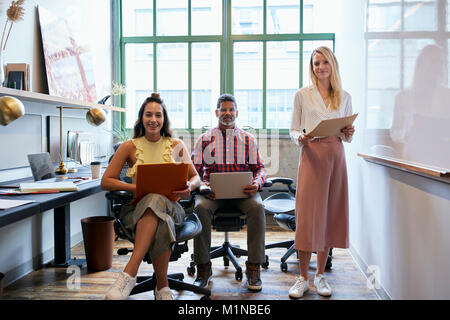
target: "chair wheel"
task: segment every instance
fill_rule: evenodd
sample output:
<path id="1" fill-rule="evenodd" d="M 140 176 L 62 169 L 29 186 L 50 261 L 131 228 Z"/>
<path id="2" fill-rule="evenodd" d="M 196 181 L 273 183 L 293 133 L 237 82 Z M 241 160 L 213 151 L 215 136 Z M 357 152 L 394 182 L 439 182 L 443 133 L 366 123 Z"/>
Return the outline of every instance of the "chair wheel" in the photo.
<path id="1" fill-rule="evenodd" d="M 330 256 L 328 256 L 327 261 L 325 268 L 326 270 L 330 270 L 332 267 L 332 257 Z"/>
<path id="2" fill-rule="evenodd" d="M 241 281 L 243 277 L 242 270 L 239 270 L 235 272 L 235 278 L 237 281 Z"/>
<path id="3" fill-rule="evenodd" d="M 288 267 L 287 269 L 287 263 L 281 263 L 280 266 L 282 272 L 287 272 Z"/>
<path id="4" fill-rule="evenodd" d="M 187 267 L 187 272 L 189 276 L 193 276 L 195 273 L 195 267 L 191 266 L 192 267 Z"/>
<path id="5" fill-rule="evenodd" d="M 209 296 L 205 296 L 207 295 L 203 296 L 199 299 L 202 300 L 211 300 L 211 297 Z"/>
<path id="6" fill-rule="evenodd" d="M 224 257 L 223 259 L 224 263 L 224 266 L 227 267 L 229 266 L 229 259 L 228 259 Z"/>
<path id="7" fill-rule="evenodd" d="M 265 258 L 265 262 L 261 265 L 264 269 L 268 269 L 269 263 L 269 258 L 266 254 Z"/>

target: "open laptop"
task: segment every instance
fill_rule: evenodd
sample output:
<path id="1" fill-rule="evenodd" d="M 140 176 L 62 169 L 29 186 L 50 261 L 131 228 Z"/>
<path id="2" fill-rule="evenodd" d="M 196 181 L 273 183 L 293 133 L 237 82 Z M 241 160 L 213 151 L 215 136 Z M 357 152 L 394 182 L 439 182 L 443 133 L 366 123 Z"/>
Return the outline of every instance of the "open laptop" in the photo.
<path id="1" fill-rule="evenodd" d="M 54 167 L 51 161 L 50 154 L 47 152 L 43 152 L 45 153 L 31 154 L 27 155 L 30 166 L 34 180 L 34 181 L 38 181 L 53 178 L 56 176 L 54 171 Z"/>
<path id="2" fill-rule="evenodd" d="M 249 196 L 242 192 L 242 190 L 245 186 L 252 184 L 253 176 L 253 172 L 228 172 L 224 173 L 210 173 L 210 185 L 216 196 L 216 199 L 231 199 L 246 198 Z"/>

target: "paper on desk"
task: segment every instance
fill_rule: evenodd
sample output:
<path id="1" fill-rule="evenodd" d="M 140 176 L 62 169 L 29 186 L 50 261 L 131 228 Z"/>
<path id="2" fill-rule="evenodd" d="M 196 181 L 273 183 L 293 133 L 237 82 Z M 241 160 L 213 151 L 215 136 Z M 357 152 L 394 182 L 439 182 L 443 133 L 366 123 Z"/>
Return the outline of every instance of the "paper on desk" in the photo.
<path id="1" fill-rule="evenodd" d="M 358 114 L 357 113 L 347 117 L 346 117 L 322 120 L 311 132 L 305 134 L 314 137 L 325 137 L 334 136 L 339 137 L 343 136 L 342 129 L 347 126 L 352 124 L 356 118 Z"/>
<path id="2" fill-rule="evenodd" d="M 31 183 L 21 183 L 20 186 L 20 190 L 23 192 L 34 192 L 57 191 L 76 191 L 79 189 L 78 188 L 73 182 L 69 181 L 64 181 L 66 182 L 53 182 L 43 183 L 39 182 Z"/>
<path id="3" fill-rule="evenodd" d="M 29 203 L 34 202 L 34 200 L 14 200 L 4 199 L 0 199 L 0 210 L 10 209 L 11 208 L 23 205 Z"/>

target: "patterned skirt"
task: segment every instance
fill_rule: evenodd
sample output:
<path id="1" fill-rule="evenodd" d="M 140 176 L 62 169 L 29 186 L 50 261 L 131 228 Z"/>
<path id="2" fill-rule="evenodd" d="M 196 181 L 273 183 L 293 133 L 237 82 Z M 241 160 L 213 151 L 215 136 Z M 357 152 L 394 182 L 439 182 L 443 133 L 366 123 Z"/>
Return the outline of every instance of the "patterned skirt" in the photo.
<path id="1" fill-rule="evenodd" d="M 152 209 L 158 218 L 158 226 L 154 237 L 149 249 L 149 253 L 152 260 L 153 260 L 169 249 L 175 244 L 176 236 L 175 226 L 181 224 L 185 216 L 185 212 L 179 203 L 171 201 L 165 196 L 157 194 L 148 194 L 140 200 L 135 207 L 126 204 L 123 206 L 120 214 L 121 220 L 127 232 L 134 242 L 136 235 L 136 225 L 148 208 Z"/>

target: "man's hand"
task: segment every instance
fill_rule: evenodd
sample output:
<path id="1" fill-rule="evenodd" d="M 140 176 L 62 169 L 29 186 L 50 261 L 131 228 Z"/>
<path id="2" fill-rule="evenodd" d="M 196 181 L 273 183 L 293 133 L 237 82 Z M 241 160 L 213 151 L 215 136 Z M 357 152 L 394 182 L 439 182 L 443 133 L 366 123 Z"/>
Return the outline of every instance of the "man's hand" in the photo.
<path id="1" fill-rule="evenodd" d="M 207 182 L 203 183 L 211 188 L 211 192 L 209 194 L 205 195 L 205 197 L 211 200 L 215 200 L 216 198 L 216 196 L 214 192 L 211 187 L 209 182 Z"/>
<path id="2" fill-rule="evenodd" d="M 254 182 L 250 185 L 248 185 L 243 188 L 243 192 L 250 197 L 253 197 L 251 196 L 255 195 L 259 188 L 259 184 L 256 182 Z"/>

